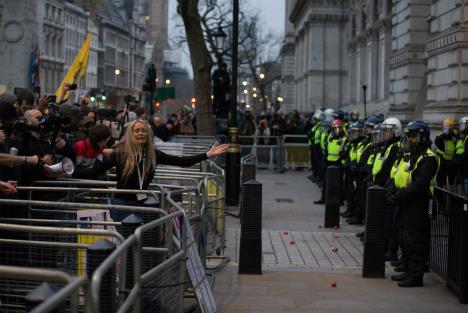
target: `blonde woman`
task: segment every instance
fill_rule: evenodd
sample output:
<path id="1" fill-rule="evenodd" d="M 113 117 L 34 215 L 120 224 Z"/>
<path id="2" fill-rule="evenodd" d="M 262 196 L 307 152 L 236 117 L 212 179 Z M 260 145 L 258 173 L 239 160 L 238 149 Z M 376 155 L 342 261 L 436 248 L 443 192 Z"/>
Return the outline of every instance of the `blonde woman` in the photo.
<path id="1" fill-rule="evenodd" d="M 169 155 L 154 149 L 153 136 L 151 128 L 145 121 L 139 119 L 130 123 L 122 140 L 109 157 L 104 159 L 103 162 L 97 163 L 91 168 L 76 171 L 73 175 L 74 178 L 95 179 L 113 167 L 116 167 L 117 181 L 117 189 L 147 190 L 150 183 L 154 176 L 155 169 L 157 164 L 162 164 L 186 167 L 190 166 L 209 158 L 225 153 L 228 149 L 228 145 L 215 145 L 206 153 L 185 157 L 181 157 Z M 146 194 L 117 194 L 114 203 L 130 205 L 143 204 L 147 199 Z M 119 213 L 117 217 L 114 213 L 112 217 L 118 220 L 122 220 L 126 216 Z"/>

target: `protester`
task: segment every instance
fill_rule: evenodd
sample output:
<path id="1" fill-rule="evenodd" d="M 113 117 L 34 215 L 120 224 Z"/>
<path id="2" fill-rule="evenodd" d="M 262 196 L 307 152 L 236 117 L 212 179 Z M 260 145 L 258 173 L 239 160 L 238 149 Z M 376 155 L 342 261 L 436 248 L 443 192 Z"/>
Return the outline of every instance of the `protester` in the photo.
<path id="1" fill-rule="evenodd" d="M 153 136 L 151 128 L 144 120 L 135 120 L 128 125 L 126 132 L 122 140 L 117 147 L 110 155 L 101 162 L 95 163 L 92 168 L 78 170 L 74 172 L 73 178 L 81 178 L 94 179 L 113 167 L 116 167 L 117 181 L 116 189 L 148 190 L 147 189 L 154 176 L 154 171 L 157 164 L 162 164 L 187 167 L 207 159 L 227 152 L 228 145 L 215 145 L 206 153 L 185 157 L 181 157 L 169 155 L 154 148 Z M 146 194 L 117 194 L 114 203 L 121 204 L 132 205 L 143 204 L 148 198 Z M 122 213 L 112 212 L 114 220 L 122 221 L 126 215 Z"/>

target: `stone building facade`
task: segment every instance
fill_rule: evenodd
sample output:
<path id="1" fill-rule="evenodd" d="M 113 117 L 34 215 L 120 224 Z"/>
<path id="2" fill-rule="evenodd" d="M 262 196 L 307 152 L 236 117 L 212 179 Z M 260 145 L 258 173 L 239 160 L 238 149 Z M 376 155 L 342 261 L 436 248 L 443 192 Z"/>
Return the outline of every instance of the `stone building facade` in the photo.
<path id="1" fill-rule="evenodd" d="M 355 110 L 363 114 L 366 106 L 367 115 L 381 113 L 398 117 L 405 121 L 418 118 L 436 125 L 446 117 L 458 118 L 468 113 L 468 40 L 466 14 L 468 10 L 468 3 L 451 0 L 287 0 L 287 6 L 293 7 L 286 15 L 294 28 L 294 44 L 288 48 L 295 50 L 295 81 L 297 88 L 295 108 L 304 112 L 312 111 L 317 104 L 329 107 L 340 107 L 349 111 Z M 340 68 L 342 72 L 342 84 L 324 77 L 319 83 L 326 85 L 325 90 L 334 90 L 341 95 L 337 102 L 323 97 L 323 91 L 317 90 L 317 85 L 308 80 L 304 88 L 304 65 L 323 55 L 320 50 L 326 49 L 320 36 L 313 36 L 309 42 L 303 40 L 304 26 L 314 29 L 309 16 L 333 12 L 338 13 L 337 6 L 342 8 L 345 32 L 343 45 L 338 47 L 336 55 L 345 52 L 346 56 Z M 325 33 L 332 26 L 325 24 Z M 286 32 L 286 38 L 291 37 L 291 32 Z M 337 42 L 332 36 L 331 41 Z M 293 14 L 298 11 L 302 14 Z"/>
<path id="2" fill-rule="evenodd" d="M 30 0 L 18 1 L 0 0 L 0 63 L 2 67 L 0 74 L 0 84 L 6 85 L 11 92 L 14 87 L 29 87 L 30 72 L 29 67 L 32 48 L 34 41 L 38 43 L 40 54 L 40 86 L 43 94 L 55 93 L 65 74 L 82 45 L 88 32 L 92 34 L 88 67 L 86 76 L 80 83 L 80 89 L 100 88 L 107 92 L 117 90 L 120 95 L 132 94 L 140 97 L 145 73 L 144 59 L 146 36 L 146 24 L 143 4 L 145 0 L 124 1 L 118 6 L 111 0 Z M 114 75 L 117 67 L 120 71 L 120 75 Z"/>
<path id="3" fill-rule="evenodd" d="M 323 1 L 313 1 L 299 0 L 292 3 L 289 19 L 295 28 L 295 36 L 294 47 L 295 57 L 296 109 L 303 112 L 309 110 L 310 107 L 330 106 L 335 107 L 349 100 L 348 69 L 345 62 L 347 58 L 346 44 L 348 40 L 348 35 L 346 27 L 348 18 L 348 10 L 347 1 L 343 0 Z"/>
<path id="4" fill-rule="evenodd" d="M 76 56 L 79 52 L 89 31 L 92 35 L 91 40 L 91 45 L 88 62 L 88 66 L 86 75 L 80 83 L 80 88 L 84 89 L 97 88 L 97 60 L 98 36 L 96 27 L 89 17 L 91 15 L 79 6 L 66 2 L 65 7 L 65 61 L 64 72 L 66 73 L 73 62 Z"/>

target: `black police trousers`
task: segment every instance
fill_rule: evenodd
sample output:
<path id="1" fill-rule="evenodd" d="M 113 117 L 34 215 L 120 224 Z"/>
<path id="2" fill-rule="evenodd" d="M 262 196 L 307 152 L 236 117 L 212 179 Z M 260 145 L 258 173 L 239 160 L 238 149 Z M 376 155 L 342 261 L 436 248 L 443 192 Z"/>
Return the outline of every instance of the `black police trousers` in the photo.
<path id="1" fill-rule="evenodd" d="M 426 199 L 418 199 L 418 203 L 403 204 L 400 213 L 401 213 L 402 227 L 401 231 L 403 248 L 405 256 L 404 260 L 404 265 L 407 269 L 407 274 L 416 277 L 422 277 L 425 271 L 430 237 L 430 222 L 428 213 L 429 199 L 425 198 Z"/>

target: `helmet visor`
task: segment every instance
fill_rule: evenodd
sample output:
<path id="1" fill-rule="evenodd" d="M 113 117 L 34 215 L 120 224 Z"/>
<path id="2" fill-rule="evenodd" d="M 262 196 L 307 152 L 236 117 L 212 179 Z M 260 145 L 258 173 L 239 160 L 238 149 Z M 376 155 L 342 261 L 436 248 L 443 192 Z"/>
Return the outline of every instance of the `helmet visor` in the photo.
<path id="1" fill-rule="evenodd" d="M 467 129 L 468 120 L 461 120 L 459 123 L 459 131 L 461 132 L 465 132 Z"/>
<path id="2" fill-rule="evenodd" d="M 387 141 L 391 140 L 395 137 L 394 126 L 392 125 L 387 124 L 383 124 L 381 134 L 382 132 L 382 141 Z"/>
<path id="3" fill-rule="evenodd" d="M 444 125 L 443 128 L 443 134 L 445 135 L 449 135 L 451 132 L 453 128 L 451 127 L 453 126 L 448 125 Z"/>
<path id="4" fill-rule="evenodd" d="M 359 128 L 352 128 L 351 130 L 350 128 L 349 135 L 351 139 L 357 139 L 362 136 L 363 132 L 363 130 Z"/>

